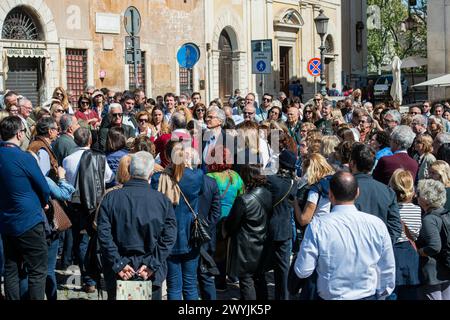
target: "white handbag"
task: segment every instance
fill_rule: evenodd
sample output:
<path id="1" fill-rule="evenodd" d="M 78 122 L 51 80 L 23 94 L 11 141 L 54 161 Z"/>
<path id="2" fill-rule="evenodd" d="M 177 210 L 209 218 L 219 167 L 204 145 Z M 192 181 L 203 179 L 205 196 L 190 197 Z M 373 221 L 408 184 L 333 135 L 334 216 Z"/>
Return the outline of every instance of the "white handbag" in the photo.
<path id="1" fill-rule="evenodd" d="M 152 281 L 146 280 L 148 281 L 140 280 L 128 280 L 130 281 L 117 280 L 116 291 L 116 300 L 152 300 Z"/>

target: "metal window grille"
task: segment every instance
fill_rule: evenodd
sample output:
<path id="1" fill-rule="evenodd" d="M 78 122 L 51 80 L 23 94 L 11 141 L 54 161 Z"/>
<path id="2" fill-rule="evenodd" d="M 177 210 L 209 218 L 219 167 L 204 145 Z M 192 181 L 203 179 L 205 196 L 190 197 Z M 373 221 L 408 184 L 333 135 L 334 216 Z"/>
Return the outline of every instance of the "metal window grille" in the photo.
<path id="1" fill-rule="evenodd" d="M 138 75 L 139 87 L 145 90 L 146 86 L 145 61 L 145 52 L 141 52 L 141 64 L 138 64 Z M 137 88 L 135 86 L 134 71 L 134 65 L 130 63 L 129 68 L 129 90 L 133 90 Z"/>
<path id="2" fill-rule="evenodd" d="M 180 67 L 179 71 L 180 91 L 180 92 L 185 93 L 191 95 L 193 92 L 193 74 L 192 69 L 189 69 Z"/>
<path id="3" fill-rule="evenodd" d="M 84 91 L 87 85 L 87 50 L 83 49 L 66 49 L 66 55 L 67 85 L 67 89 L 71 91 L 77 97 L 81 95 Z"/>

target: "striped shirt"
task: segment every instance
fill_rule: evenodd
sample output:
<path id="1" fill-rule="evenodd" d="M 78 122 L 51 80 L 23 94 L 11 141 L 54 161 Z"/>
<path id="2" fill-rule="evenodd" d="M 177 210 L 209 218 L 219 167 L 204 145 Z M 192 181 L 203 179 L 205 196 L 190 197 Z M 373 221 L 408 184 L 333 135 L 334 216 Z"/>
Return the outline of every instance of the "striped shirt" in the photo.
<path id="1" fill-rule="evenodd" d="M 421 212 L 421 208 L 418 206 L 411 203 L 399 203 L 399 211 L 401 219 L 407 226 L 414 240 L 416 240 L 419 234 L 421 227 L 422 223 Z M 404 242 L 408 240 L 403 230 L 401 235 L 396 242 Z"/>

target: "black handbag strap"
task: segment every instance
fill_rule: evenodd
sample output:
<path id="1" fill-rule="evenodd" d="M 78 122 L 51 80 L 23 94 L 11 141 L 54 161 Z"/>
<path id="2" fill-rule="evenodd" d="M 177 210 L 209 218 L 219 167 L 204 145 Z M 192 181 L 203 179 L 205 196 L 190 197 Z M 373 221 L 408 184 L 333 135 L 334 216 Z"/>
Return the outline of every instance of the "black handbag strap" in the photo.
<path id="1" fill-rule="evenodd" d="M 275 207 L 279 205 L 290 193 L 292 189 L 294 182 L 293 178 L 292 180 L 291 178 L 291 183 L 289 188 L 287 192 L 273 207 Z"/>

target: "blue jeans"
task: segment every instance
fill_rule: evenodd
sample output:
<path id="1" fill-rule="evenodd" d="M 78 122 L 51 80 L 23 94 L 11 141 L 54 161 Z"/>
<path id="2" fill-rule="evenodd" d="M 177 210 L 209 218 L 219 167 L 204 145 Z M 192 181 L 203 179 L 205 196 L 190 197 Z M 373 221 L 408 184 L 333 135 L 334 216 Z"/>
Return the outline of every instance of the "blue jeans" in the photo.
<path id="1" fill-rule="evenodd" d="M 167 278 L 167 296 L 168 300 L 198 300 L 197 279 L 197 271 L 199 256 L 199 250 L 192 250 L 190 253 L 186 254 L 170 256 L 167 260 L 168 269 Z"/>
<path id="2" fill-rule="evenodd" d="M 208 272 L 202 272 L 199 267 L 198 272 L 198 280 L 200 292 L 201 299 L 207 301 L 211 300 L 215 300 L 217 299 L 216 295 L 215 278 L 215 277 Z"/>
<path id="3" fill-rule="evenodd" d="M 59 238 L 57 238 L 51 242 L 48 248 L 48 268 L 46 282 L 46 289 L 45 289 L 47 300 L 57 300 L 57 282 L 55 272 L 57 258 L 59 243 Z"/>

